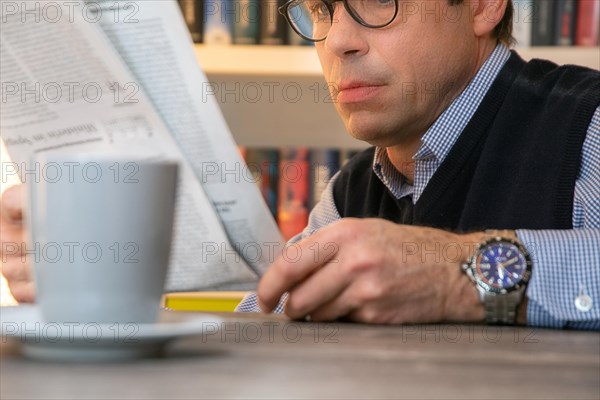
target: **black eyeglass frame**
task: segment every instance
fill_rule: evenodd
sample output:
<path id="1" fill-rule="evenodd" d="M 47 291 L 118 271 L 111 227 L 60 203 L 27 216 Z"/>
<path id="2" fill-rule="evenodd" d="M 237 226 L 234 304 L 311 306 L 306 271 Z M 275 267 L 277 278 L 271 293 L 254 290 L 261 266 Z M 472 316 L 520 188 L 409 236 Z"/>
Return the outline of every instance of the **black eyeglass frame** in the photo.
<path id="1" fill-rule="evenodd" d="M 327 6 L 330 16 L 330 24 L 333 25 L 334 9 L 334 3 L 338 2 L 342 2 L 346 11 L 356 22 L 365 27 L 377 29 L 390 25 L 396 18 L 398 13 L 398 0 L 394 0 L 395 6 L 395 11 L 393 16 L 388 23 L 375 25 L 366 23 L 360 16 L 356 14 L 348 4 L 348 0 L 319 0 Z M 291 0 L 278 8 L 279 13 L 283 15 L 294 31 L 300 36 L 306 40 L 313 42 L 320 42 L 326 39 L 327 35 L 321 39 L 314 39 L 306 36 L 300 32 L 292 21 L 288 11 L 290 6 L 294 5 L 305 0 Z"/>

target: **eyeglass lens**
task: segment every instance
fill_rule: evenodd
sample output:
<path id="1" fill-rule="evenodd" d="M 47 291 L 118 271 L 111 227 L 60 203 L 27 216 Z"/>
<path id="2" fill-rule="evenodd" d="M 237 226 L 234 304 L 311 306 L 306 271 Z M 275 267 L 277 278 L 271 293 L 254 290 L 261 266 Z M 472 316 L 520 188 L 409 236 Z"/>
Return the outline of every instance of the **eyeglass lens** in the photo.
<path id="1" fill-rule="evenodd" d="M 287 15 L 288 19 L 298 33 L 310 40 L 323 40 L 327 35 L 333 23 L 335 23 L 335 17 L 332 13 L 336 5 L 336 1 L 332 3 L 321 0 L 299 0 L 291 3 L 287 9 Z M 393 20 L 397 12 L 397 2 L 393 0 L 348 0 L 346 3 L 351 16 L 362 25 L 375 28 L 387 25 Z"/>

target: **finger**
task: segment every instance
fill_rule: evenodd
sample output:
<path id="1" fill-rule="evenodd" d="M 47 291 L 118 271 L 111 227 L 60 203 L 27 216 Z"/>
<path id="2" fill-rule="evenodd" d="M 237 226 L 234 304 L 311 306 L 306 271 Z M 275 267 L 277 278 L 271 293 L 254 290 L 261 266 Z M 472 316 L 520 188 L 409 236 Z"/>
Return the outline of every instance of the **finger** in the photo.
<path id="1" fill-rule="evenodd" d="M 340 263 L 333 260 L 309 276 L 290 291 L 288 300 L 286 303 L 285 312 L 290 318 L 295 319 L 302 318 L 314 312 L 324 305 L 329 303 L 339 296 L 350 283 L 350 279 L 349 275 L 343 273 Z"/>
<path id="2" fill-rule="evenodd" d="M 24 281 L 13 284 L 9 284 L 9 289 L 12 295 L 17 302 L 22 303 L 31 303 L 35 302 L 35 285 L 33 281 L 25 282 Z"/>
<path id="3" fill-rule="evenodd" d="M 360 306 L 357 302 L 357 298 L 352 295 L 352 290 L 350 287 L 346 287 L 341 293 L 332 300 L 317 309 L 310 312 L 311 320 L 316 322 L 323 321 L 332 321 L 346 316 L 350 314 Z"/>
<path id="4" fill-rule="evenodd" d="M 2 244 L 0 249 L 0 253 L 4 255 L 20 255 L 24 247 L 23 243 L 25 238 L 23 227 L 21 224 L 2 222 L 4 223 L 0 223 L 0 243 Z"/>
<path id="5" fill-rule="evenodd" d="M 332 251 L 318 251 L 327 246 L 327 243 L 336 243 L 333 239 L 336 233 L 331 230 L 325 228 L 300 242 L 287 247 L 283 250 L 282 255 L 270 266 L 265 274 L 262 278 L 257 289 L 257 293 L 259 305 L 263 311 L 268 312 L 272 311 L 283 294 L 289 291 L 302 281 L 309 275 L 333 259 L 337 256 L 337 248 Z"/>
<path id="6" fill-rule="evenodd" d="M 2 268 L 1 271 L 4 276 L 9 284 L 24 282 L 28 282 L 32 281 L 32 274 L 31 267 L 27 259 L 24 260 L 20 257 L 7 257 L 2 264 Z"/>
<path id="7" fill-rule="evenodd" d="M 20 184 L 9 188 L 3 193 L 0 205 L 0 216 L 4 221 L 17 222 L 22 220 L 23 211 L 24 189 L 24 185 Z"/>

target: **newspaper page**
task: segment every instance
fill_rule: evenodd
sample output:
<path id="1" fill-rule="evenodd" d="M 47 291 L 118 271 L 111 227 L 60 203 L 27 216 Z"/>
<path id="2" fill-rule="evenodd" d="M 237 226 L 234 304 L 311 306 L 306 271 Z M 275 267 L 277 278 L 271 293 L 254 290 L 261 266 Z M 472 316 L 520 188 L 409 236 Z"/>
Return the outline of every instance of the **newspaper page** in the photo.
<path id="1" fill-rule="evenodd" d="M 53 151 L 85 153 L 96 152 L 142 155 L 149 158 L 166 158 L 179 160 L 181 167 L 172 255 L 166 286 L 167 291 L 224 288 L 248 289 L 256 285 L 258 276 L 234 250 L 220 221 L 194 172 L 141 86 L 103 33 L 98 17 L 100 8 L 87 7 L 83 2 L 15 2 L 1 1 L 0 6 L 0 74 L 1 92 L 0 133 L 12 159 L 12 163 L 2 163 L 3 175 L 17 172 L 25 183 L 29 172 L 41 166 L 28 165 L 33 154 Z"/>
<path id="2" fill-rule="evenodd" d="M 283 240 L 276 224 L 256 184 L 256 177 L 247 167 L 240 155 L 215 98 L 209 94 L 211 90 L 208 80 L 196 59 L 192 40 L 176 0 L 146 1 L 89 0 L 87 4 L 99 4 L 102 8 L 100 21 L 103 29 L 131 71 L 143 87 L 180 147 L 217 211 L 229 238 L 241 255 L 258 274 L 262 274 L 273 260 L 276 251 L 280 251 Z M 114 23 L 122 18 L 126 23 Z M 115 18 L 115 12 L 119 13 L 119 18 Z"/>

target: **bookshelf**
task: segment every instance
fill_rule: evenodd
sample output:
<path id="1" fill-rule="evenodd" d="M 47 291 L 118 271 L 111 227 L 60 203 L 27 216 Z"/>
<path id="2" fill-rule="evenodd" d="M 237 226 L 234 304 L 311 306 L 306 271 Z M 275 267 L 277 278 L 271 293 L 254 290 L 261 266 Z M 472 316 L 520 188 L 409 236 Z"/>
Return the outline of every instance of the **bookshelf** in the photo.
<path id="1" fill-rule="evenodd" d="M 248 45 L 210 46 L 197 44 L 195 48 L 197 58 L 214 86 L 205 94 L 216 97 L 238 144 L 253 147 L 269 147 L 300 146 L 344 148 L 365 148 L 365 144 L 350 138 L 328 97 L 327 88 L 315 49 L 310 46 L 280 46 Z M 577 64 L 600 70 L 600 47 L 532 47 L 516 49 L 524 59 L 539 58 L 548 59 L 560 64 Z"/>
<path id="2" fill-rule="evenodd" d="M 322 76 L 322 71 L 314 46 L 275 46 L 253 45 L 233 45 L 225 46 L 196 44 L 195 47 L 197 56 L 207 74 L 231 75 L 274 76 L 280 77 L 285 76 L 318 77 Z M 591 68 L 600 69 L 600 47 L 566 47 L 555 46 L 551 47 L 537 47 L 517 48 L 516 51 L 526 60 L 534 58 L 548 59 L 559 64 L 576 64 L 586 66 Z"/>

